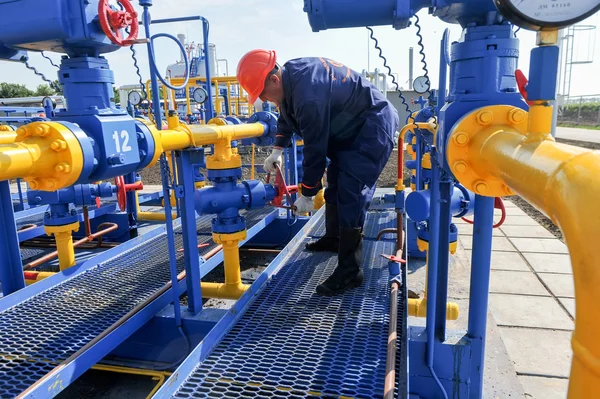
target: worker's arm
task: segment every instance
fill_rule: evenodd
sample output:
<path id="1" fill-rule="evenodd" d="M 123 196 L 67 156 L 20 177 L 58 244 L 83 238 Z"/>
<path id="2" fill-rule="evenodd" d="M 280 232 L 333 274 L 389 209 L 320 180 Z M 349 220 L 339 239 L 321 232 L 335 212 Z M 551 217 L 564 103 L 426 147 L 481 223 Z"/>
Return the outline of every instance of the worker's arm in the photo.
<path id="1" fill-rule="evenodd" d="M 293 134 L 292 127 L 288 123 L 284 116 L 281 115 L 278 119 L 277 124 L 277 130 L 275 142 L 275 148 L 284 149 L 290 146 Z"/>
<path id="2" fill-rule="evenodd" d="M 303 138 L 304 144 L 303 176 L 301 186 L 301 191 L 303 196 L 311 197 L 317 194 L 322 187 L 321 181 L 326 168 L 329 132 L 329 105 L 319 101 L 307 101 L 300 106 L 296 111 L 300 132 Z"/>

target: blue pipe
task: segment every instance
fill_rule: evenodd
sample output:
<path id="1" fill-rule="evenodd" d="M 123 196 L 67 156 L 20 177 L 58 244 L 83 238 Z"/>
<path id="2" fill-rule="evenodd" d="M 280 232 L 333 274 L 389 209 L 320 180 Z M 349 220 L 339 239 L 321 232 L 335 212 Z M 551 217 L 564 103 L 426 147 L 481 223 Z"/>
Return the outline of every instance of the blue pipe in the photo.
<path id="1" fill-rule="evenodd" d="M 177 271 L 177 266 L 175 254 L 175 240 L 172 216 L 172 211 L 170 201 L 170 188 L 169 181 L 170 177 L 168 171 L 168 161 L 164 152 L 160 157 L 161 173 L 163 190 L 164 206 L 166 219 L 165 221 L 167 236 L 169 258 L 170 274 L 172 284 L 172 288 L 174 311 L 174 318 L 177 326 L 181 326 L 181 316 L 178 290 L 174 288 L 178 286 Z"/>
<path id="2" fill-rule="evenodd" d="M 449 249 L 450 239 L 450 232 L 452 215 L 451 210 L 451 199 L 454 189 L 454 185 L 452 181 L 448 179 L 443 179 L 440 183 L 440 202 L 439 206 L 440 210 L 439 252 L 437 284 L 437 296 L 435 327 L 435 334 L 438 341 L 445 342 L 447 298 L 448 282 Z"/>
<path id="3" fill-rule="evenodd" d="M 473 355 L 473 362 L 470 379 L 472 385 L 471 392 L 474 394 L 470 397 L 481 397 L 483 390 L 483 376 L 485 349 L 486 327 L 487 320 L 492 242 L 492 236 L 494 209 L 494 197 L 484 197 L 477 195 L 475 199 L 473 238 L 473 248 L 472 252 L 468 327 L 467 334 L 472 340 L 474 349 L 480 348 Z"/>
<path id="4" fill-rule="evenodd" d="M 422 159 L 423 155 L 422 146 L 422 136 L 419 129 L 414 129 L 416 140 L 416 169 L 415 167 L 416 173 L 415 175 L 416 179 L 416 190 L 422 190 L 424 186 L 422 183 Z"/>
<path id="5" fill-rule="evenodd" d="M 447 27 L 444 32 L 440 47 L 440 66 L 439 83 L 437 107 L 436 114 L 439 114 L 440 109 L 443 107 L 446 101 L 447 77 L 447 73 L 449 57 L 447 53 L 448 49 L 449 34 L 449 30 Z"/>
<path id="6" fill-rule="evenodd" d="M 157 130 L 162 130 L 162 119 L 160 101 L 158 84 L 154 62 L 150 62 L 150 73 L 153 109 L 155 123 Z M 143 22 L 145 30 L 145 36 L 149 39 L 151 38 L 150 29 L 150 19 L 149 8 L 152 4 L 150 0 L 140 1 L 140 3 L 143 7 Z M 152 41 L 148 41 L 147 46 L 148 56 L 149 60 L 154 60 L 154 51 Z"/>
<path id="7" fill-rule="evenodd" d="M 430 184 L 431 196 L 431 214 L 429 222 L 430 241 L 428 251 L 428 296 L 426 314 L 426 332 L 427 336 L 426 355 L 426 363 L 434 379 L 442 392 L 445 399 L 447 399 L 447 395 L 433 368 L 433 364 L 435 341 L 434 332 L 435 334 L 436 316 L 437 292 L 435 288 L 437 286 L 439 247 L 440 217 L 440 211 L 439 206 L 440 198 L 439 175 L 440 171 L 436 162 L 432 162 L 432 176 Z M 432 151 L 432 160 L 434 159 L 435 147 Z"/>

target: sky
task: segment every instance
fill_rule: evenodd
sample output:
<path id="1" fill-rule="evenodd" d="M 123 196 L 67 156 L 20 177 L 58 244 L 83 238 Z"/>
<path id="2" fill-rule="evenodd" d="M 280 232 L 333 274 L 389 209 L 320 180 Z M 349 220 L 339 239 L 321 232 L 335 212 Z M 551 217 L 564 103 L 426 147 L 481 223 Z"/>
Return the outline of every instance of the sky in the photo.
<path id="1" fill-rule="evenodd" d="M 234 76 L 237 63 L 244 53 L 257 47 L 277 50 L 278 60 L 281 64 L 289 59 L 306 56 L 322 56 L 341 62 L 360 72 L 370 66 L 371 71 L 376 68 L 384 69 L 365 28 L 335 29 L 314 33 L 310 28 L 306 14 L 302 11 L 303 0 L 283 0 L 266 2 L 262 0 L 180 0 L 174 1 L 156 0 L 150 10 L 153 19 L 197 15 L 202 15 L 210 21 L 210 42 L 216 44 L 218 58 L 226 58 L 229 62 L 229 74 Z M 414 68 L 414 78 L 423 73 L 417 46 L 416 28 L 412 26 L 406 29 L 397 31 L 390 27 L 374 27 L 375 34 L 394 73 L 398 74 L 401 87 L 408 88 L 408 47 L 415 47 Z M 590 47 L 596 57 L 593 63 L 574 65 L 571 95 L 600 94 L 600 80 L 596 78 L 600 67 L 600 40 L 594 40 L 595 30 L 579 32 L 576 54 L 585 59 Z M 444 29 L 449 28 L 451 41 L 460 40 L 461 26 L 447 24 L 428 14 L 426 9 L 419 12 L 429 73 L 433 87 L 437 87 L 439 68 L 439 45 Z M 115 76 L 116 86 L 138 83 L 129 49 L 125 48 L 106 55 Z M 21 64 L 8 62 L 0 62 L 0 80 L 23 84 L 33 89 L 44 82 Z M 201 22 L 194 21 L 152 26 L 153 32 L 185 33 L 189 41 L 202 42 Z M 157 66 L 164 72 L 167 66 L 179 59 L 179 48 L 167 39 L 157 39 L 156 44 Z M 535 33 L 520 29 L 518 36 L 521 42 L 519 66 L 528 76 L 529 62 L 529 52 L 535 45 Z M 30 53 L 30 63 L 51 79 L 56 79 L 56 69 L 38 54 Z M 144 81 L 149 78 L 148 60 L 145 45 L 137 45 L 138 57 Z M 582 23 L 595 26 L 600 18 L 596 15 Z M 60 54 L 46 53 L 58 63 Z M 226 71 L 221 63 L 221 75 Z"/>

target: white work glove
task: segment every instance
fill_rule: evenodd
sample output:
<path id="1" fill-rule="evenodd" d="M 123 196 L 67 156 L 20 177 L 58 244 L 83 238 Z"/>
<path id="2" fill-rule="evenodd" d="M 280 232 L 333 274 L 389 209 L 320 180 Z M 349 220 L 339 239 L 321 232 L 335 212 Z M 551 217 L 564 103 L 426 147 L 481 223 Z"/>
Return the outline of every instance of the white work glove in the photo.
<path id="1" fill-rule="evenodd" d="M 301 195 L 300 195 L 298 199 L 297 199 L 294 204 L 295 208 L 295 212 L 299 214 L 305 214 L 314 210 L 314 197 L 308 197 Z"/>
<path id="2" fill-rule="evenodd" d="M 264 163 L 264 168 L 267 173 L 274 173 L 276 172 L 276 168 L 275 164 L 277 164 L 280 168 L 282 164 L 281 158 L 283 151 L 283 149 L 274 148 L 272 152 L 266 159 Z"/>

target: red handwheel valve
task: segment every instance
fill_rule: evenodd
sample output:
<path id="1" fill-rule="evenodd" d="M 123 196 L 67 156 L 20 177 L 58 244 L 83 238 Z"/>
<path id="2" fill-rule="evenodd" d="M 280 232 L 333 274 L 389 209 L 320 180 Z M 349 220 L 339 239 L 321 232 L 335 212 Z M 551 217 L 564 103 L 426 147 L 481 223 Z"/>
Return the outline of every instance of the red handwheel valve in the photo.
<path id="1" fill-rule="evenodd" d="M 123 213 L 126 210 L 127 200 L 126 196 L 127 192 L 141 190 L 143 189 L 143 184 L 141 181 L 134 183 L 129 184 L 125 184 L 123 176 L 119 176 L 115 178 L 115 184 L 117 187 L 117 201 L 120 209 Z"/>
<path id="2" fill-rule="evenodd" d="M 98 4 L 98 19 L 101 27 L 106 36 L 111 40 L 111 42 L 120 46 L 128 46 L 134 44 L 137 38 L 139 28 L 138 15 L 133 6 L 129 0 L 116 0 L 124 8 L 123 12 L 112 9 L 107 0 L 100 0 Z M 121 30 L 130 27 L 129 36 L 124 40 Z"/>

